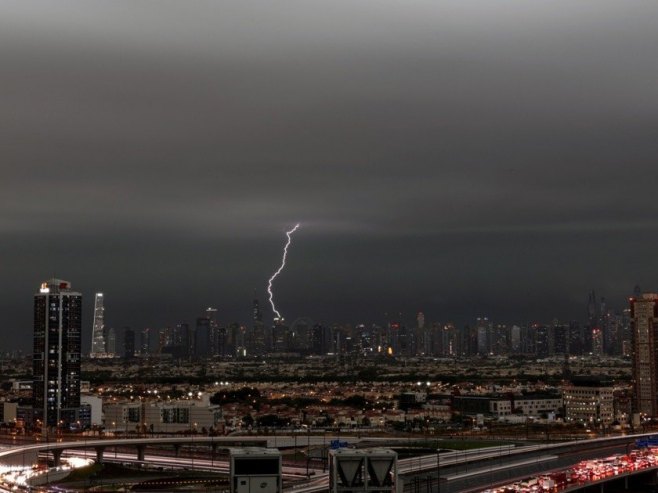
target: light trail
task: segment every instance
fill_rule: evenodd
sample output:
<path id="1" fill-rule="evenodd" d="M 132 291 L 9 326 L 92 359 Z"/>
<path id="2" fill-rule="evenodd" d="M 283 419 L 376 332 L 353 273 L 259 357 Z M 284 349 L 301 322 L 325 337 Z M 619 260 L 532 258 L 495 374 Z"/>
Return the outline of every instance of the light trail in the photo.
<path id="1" fill-rule="evenodd" d="M 282 261 L 280 266 L 271 277 L 268 282 L 267 291 L 269 295 L 269 301 L 272 307 L 273 312 L 276 314 L 277 319 L 282 319 L 282 316 L 276 308 L 273 299 L 272 284 L 275 279 L 282 271 L 285 267 L 288 250 L 292 240 L 291 236 L 300 226 L 299 222 L 291 230 L 286 232 L 287 240 L 283 253 Z"/>

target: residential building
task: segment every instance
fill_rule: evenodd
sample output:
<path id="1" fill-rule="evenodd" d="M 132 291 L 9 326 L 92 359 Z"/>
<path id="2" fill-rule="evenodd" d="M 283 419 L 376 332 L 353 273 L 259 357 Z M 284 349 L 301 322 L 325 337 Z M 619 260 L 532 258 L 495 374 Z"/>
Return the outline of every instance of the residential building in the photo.
<path id="1" fill-rule="evenodd" d="M 643 294 L 641 298 L 630 298 L 632 337 L 632 371 L 634 390 L 634 412 L 653 418 L 658 416 L 658 398 L 657 394 L 658 380 L 658 294 Z"/>
<path id="2" fill-rule="evenodd" d="M 72 291 L 70 282 L 53 278 L 41 284 L 39 291 L 34 296 L 34 329 L 33 386 L 34 414 L 36 419 L 41 421 L 43 425 L 42 429 L 45 433 L 48 427 L 58 426 L 76 421 L 80 406 L 80 366 L 82 294 Z"/>

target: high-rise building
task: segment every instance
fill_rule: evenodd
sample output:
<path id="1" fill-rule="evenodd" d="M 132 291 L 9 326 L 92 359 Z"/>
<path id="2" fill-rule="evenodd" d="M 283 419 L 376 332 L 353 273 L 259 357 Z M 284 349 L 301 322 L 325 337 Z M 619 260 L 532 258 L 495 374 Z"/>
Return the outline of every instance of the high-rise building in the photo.
<path id="1" fill-rule="evenodd" d="M 104 333 L 106 350 L 108 357 L 112 357 L 116 356 L 117 352 L 116 339 L 116 330 L 112 327 L 108 327 L 110 328 L 105 329 Z"/>
<path id="2" fill-rule="evenodd" d="M 256 297 L 255 292 L 252 307 L 252 312 L 253 322 L 261 322 L 263 321 L 262 316 L 262 312 L 260 309 L 259 305 L 259 301 Z"/>
<path id="3" fill-rule="evenodd" d="M 140 339 L 140 346 L 139 350 L 140 356 L 144 357 L 148 357 L 150 355 L 151 339 L 151 328 L 145 328 L 141 330 Z"/>
<path id="4" fill-rule="evenodd" d="M 252 308 L 252 313 L 253 315 L 251 332 L 247 338 L 246 344 L 248 353 L 252 355 L 262 356 L 268 352 L 272 347 L 272 333 L 271 329 L 266 328 L 262 318 L 262 313 L 260 309 L 258 299 L 254 296 Z"/>
<path id="5" fill-rule="evenodd" d="M 203 359 L 213 355 L 216 345 L 211 332 L 211 319 L 207 316 L 203 316 L 198 318 L 197 317 L 195 332 L 195 358 L 199 359 Z"/>
<path id="6" fill-rule="evenodd" d="M 641 298 L 630 298 L 632 333 L 632 371 L 634 390 L 634 411 L 652 418 L 658 416 L 658 398 L 657 394 L 658 378 L 658 294 L 643 294 Z"/>
<path id="7" fill-rule="evenodd" d="M 44 433 L 50 427 L 72 422 L 76 420 L 80 407 L 81 306 L 82 294 L 72 291 L 69 282 L 53 278 L 41 284 L 39 291 L 34 297 L 34 343 L 33 366 L 33 396 L 36 419 L 42 419 Z"/>
<path id="8" fill-rule="evenodd" d="M 190 350 L 193 346 L 189 324 L 185 323 L 179 323 L 174 327 L 173 338 L 174 346 L 178 346 L 178 351 L 180 355 L 180 358 L 188 359 L 190 356 Z"/>
<path id="9" fill-rule="evenodd" d="M 132 359 L 135 355 L 135 331 L 129 327 L 125 327 L 123 333 L 124 337 L 123 342 L 124 352 L 123 354 L 125 359 Z"/>
<path id="10" fill-rule="evenodd" d="M 106 343 L 104 332 L 104 297 L 103 293 L 95 293 L 94 310 L 94 315 L 92 331 L 92 340 L 90 356 L 92 358 L 105 356 L 106 352 L 107 352 Z"/>

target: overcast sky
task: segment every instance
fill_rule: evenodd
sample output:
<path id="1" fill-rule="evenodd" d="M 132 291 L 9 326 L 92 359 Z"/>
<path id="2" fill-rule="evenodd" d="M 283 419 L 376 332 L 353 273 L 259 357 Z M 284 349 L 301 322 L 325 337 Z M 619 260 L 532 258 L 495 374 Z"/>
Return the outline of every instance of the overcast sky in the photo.
<path id="1" fill-rule="evenodd" d="M 620 309 L 636 283 L 646 291 L 658 288 L 657 132 L 658 124 L 658 3 L 606 1 L 265 0 L 158 2 L 2 2 L 0 16 L 0 235 L 2 347 L 29 347 L 32 334 L 32 297 L 40 282 L 56 274 L 85 294 L 85 339 L 90 339 L 93 291 L 105 291 L 108 326 L 157 327 L 194 320 L 206 305 L 217 306 L 221 322 L 248 321 L 254 288 L 270 321 L 265 292 L 267 278 L 277 268 L 287 229 L 299 222 L 286 269 L 275 283 L 277 307 L 289 321 L 304 315 L 323 322 L 384 322 L 386 313 L 400 313 L 409 321 L 421 310 L 428 320 L 465 322 L 482 315 L 508 323 L 585 318 L 587 293 L 592 287 Z"/>

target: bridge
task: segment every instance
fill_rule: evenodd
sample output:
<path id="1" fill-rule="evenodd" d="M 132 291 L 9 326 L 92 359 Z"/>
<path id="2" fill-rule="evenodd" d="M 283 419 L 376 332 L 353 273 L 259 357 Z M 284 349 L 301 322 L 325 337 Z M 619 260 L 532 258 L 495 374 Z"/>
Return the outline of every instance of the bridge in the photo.
<path id="1" fill-rule="evenodd" d="M 17 465 L 28 465 L 36 462 L 39 453 L 52 453 L 55 467 L 59 465 L 62 454 L 66 450 L 77 450 L 90 449 L 95 451 L 97 462 L 102 463 L 106 449 L 119 448 L 134 448 L 136 452 L 135 460 L 143 461 L 147 447 L 159 447 L 172 446 L 177 457 L 182 446 L 196 446 L 205 445 L 209 447 L 213 457 L 219 448 L 255 446 L 259 447 L 280 448 L 320 446 L 329 446 L 334 441 L 348 442 L 353 445 L 360 442 L 387 444 L 407 441 L 407 438 L 385 437 L 366 437 L 360 438 L 354 437 L 301 434 L 284 436 L 270 435 L 251 436 L 247 435 L 210 437 L 193 435 L 182 437 L 157 437 L 125 438 L 117 439 L 111 438 L 70 441 L 66 442 L 58 441 L 18 446 L 0 451 L 0 464 Z"/>
<path id="2" fill-rule="evenodd" d="M 497 484 L 508 483 L 556 469 L 565 469 L 576 464 L 580 461 L 604 457 L 614 454 L 627 454 L 635 445 L 635 440 L 648 436 L 643 434 L 568 442 L 516 447 L 493 447 L 489 449 L 466 452 L 452 451 L 416 458 L 416 463 L 411 462 L 411 467 L 399 467 L 404 493 L 425 492 L 455 493 L 469 491 L 481 491 Z M 579 486 L 576 490 L 589 488 L 590 484 Z M 632 474 L 645 474 L 646 470 Z"/>
<path id="3" fill-rule="evenodd" d="M 583 460 L 603 457 L 616 453 L 627 453 L 635 446 L 635 440 L 648 436 L 643 434 L 559 443 L 551 443 L 522 446 L 505 445 L 467 451 L 445 451 L 424 456 L 399 460 L 398 472 L 403 492 L 408 493 L 424 492 L 451 493 L 483 490 L 493 484 L 500 484 L 547 471 L 571 466 Z M 77 441 L 30 444 L 0 451 L 0 463 L 29 465 L 36 462 L 39 453 L 51 453 L 57 466 L 65 450 L 95 450 L 97 461 L 102 462 L 106 449 L 135 448 L 135 460 L 144 460 L 147 447 L 172 447 L 176 455 L 183 446 L 208 446 L 213 455 L 220 448 L 251 446 L 284 447 L 329 445 L 337 436 L 304 435 L 295 436 L 244 436 L 202 437 L 196 436 L 155 438 L 149 437 L 122 439 L 111 438 Z M 320 474 L 306 484 L 300 484 L 294 490 L 300 493 L 312 493 L 328 489 L 328 477 Z M 392 442 L 405 443 L 409 438 L 382 437 L 346 438 L 350 443 L 369 442 L 377 446 L 391 446 Z M 639 471 L 629 476 L 646 474 L 648 471 Z"/>

